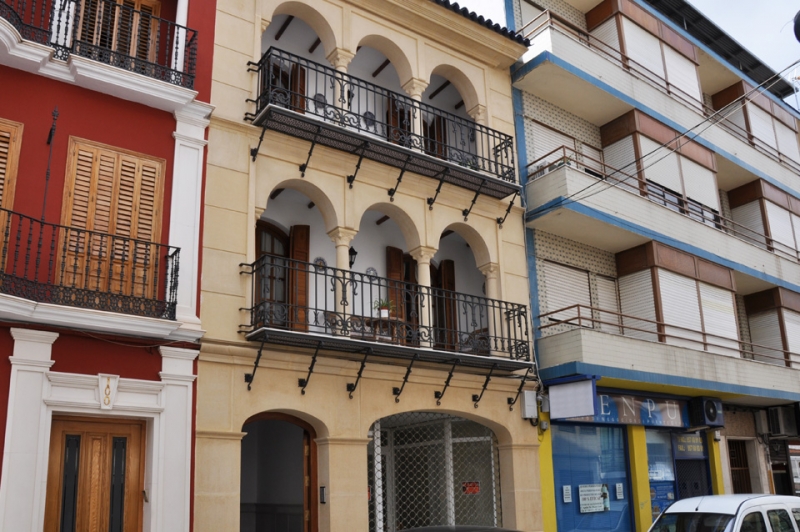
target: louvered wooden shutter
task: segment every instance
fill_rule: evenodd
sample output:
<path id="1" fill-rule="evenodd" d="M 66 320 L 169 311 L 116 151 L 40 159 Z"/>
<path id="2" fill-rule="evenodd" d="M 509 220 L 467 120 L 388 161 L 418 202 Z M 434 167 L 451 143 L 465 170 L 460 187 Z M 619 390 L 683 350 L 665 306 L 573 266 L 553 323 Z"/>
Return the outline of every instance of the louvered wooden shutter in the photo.
<path id="1" fill-rule="evenodd" d="M 289 281 L 288 285 L 289 295 L 289 325 L 291 329 L 307 331 L 308 325 L 307 315 L 308 311 L 308 265 L 310 254 L 310 225 L 295 225 L 290 228 L 289 241 L 289 261 L 287 261 L 289 270 Z"/>
<path id="2" fill-rule="evenodd" d="M 157 33 L 157 21 L 152 18 L 160 16 L 160 3 L 146 0 L 140 0 L 137 4 L 136 8 L 139 12 L 135 25 L 136 40 L 134 47 L 131 51 L 131 55 L 143 60 L 154 62 L 156 61 L 155 52 L 156 48 L 155 44 L 155 40 Z"/>
<path id="3" fill-rule="evenodd" d="M 445 346 L 437 346 L 440 348 L 453 349 L 458 341 L 459 326 L 456 313 L 457 303 L 455 299 L 455 268 L 454 261 L 450 260 L 442 260 L 439 267 L 440 288 L 445 292 L 439 291 L 439 295 L 437 307 L 439 311 L 437 318 L 438 323 L 438 327 L 444 329 L 444 334 L 437 334 L 437 338 L 441 340 L 443 338 L 445 342 Z M 463 331 L 469 333 L 474 331 Z"/>
<path id="4" fill-rule="evenodd" d="M 666 343 L 696 349 L 702 349 L 703 341 L 700 312 L 700 307 L 697 289 L 697 282 L 693 279 L 679 275 L 663 269 L 657 269 L 658 273 L 663 321 L 665 323 Z"/>
<path id="5" fill-rule="evenodd" d="M 0 207 L 10 210 L 13 206 L 14 194 L 23 126 L 22 124 L 0 119 Z"/>
<path id="6" fill-rule="evenodd" d="M 386 251 L 386 277 L 390 280 L 388 281 L 387 298 L 393 303 L 394 309 L 391 314 L 402 318 L 405 314 L 404 306 L 403 275 L 403 251 L 398 248 L 387 246 Z M 383 298 L 382 293 L 379 297 Z"/>
<path id="7" fill-rule="evenodd" d="M 60 246 L 67 246 L 58 254 L 65 267 L 56 269 L 64 275 L 61 282 L 94 290 L 109 290 L 139 297 L 156 297 L 155 268 L 163 258 L 157 256 L 158 250 L 154 242 L 160 240 L 160 216 L 163 188 L 163 162 L 132 154 L 119 152 L 105 146 L 70 138 L 70 162 L 65 187 L 61 224 L 68 227 L 66 236 L 60 239 Z"/>

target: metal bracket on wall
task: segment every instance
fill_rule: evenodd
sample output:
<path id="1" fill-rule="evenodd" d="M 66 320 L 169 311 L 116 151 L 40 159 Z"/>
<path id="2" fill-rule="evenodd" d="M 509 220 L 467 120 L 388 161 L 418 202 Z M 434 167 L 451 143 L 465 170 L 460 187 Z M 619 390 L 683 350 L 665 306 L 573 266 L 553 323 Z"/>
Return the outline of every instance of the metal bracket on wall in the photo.
<path id="1" fill-rule="evenodd" d="M 352 153 L 354 153 L 360 149 L 361 151 L 358 161 L 355 168 L 354 174 L 348 175 L 346 179 L 350 189 L 353 189 L 353 184 L 356 178 L 359 171 L 366 151 L 370 146 L 369 142 L 365 142 Z"/>
<path id="2" fill-rule="evenodd" d="M 307 377 L 304 379 L 302 378 L 298 379 L 298 386 L 302 388 L 300 394 L 305 395 L 305 391 L 309 381 L 314 369 L 319 351 L 323 344 L 320 340 L 318 343 L 312 358 L 308 371 Z"/>
<path id="3" fill-rule="evenodd" d="M 497 368 L 497 364 L 493 364 L 488 375 L 487 375 L 482 388 L 480 395 L 476 394 L 472 394 L 472 399 L 474 403 L 474 407 L 478 408 L 480 402 L 486 390 L 488 385 L 491 380 L 493 372 Z"/>
<path id="4" fill-rule="evenodd" d="M 395 402 L 398 403 L 400 402 L 400 397 L 407 383 L 412 370 L 413 365 L 418 359 L 419 355 L 415 354 L 408 367 L 403 380 L 401 387 L 393 387 L 393 395 L 395 395 Z"/>
<path id="5" fill-rule="evenodd" d="M 462 215 L 464 216 L 464 222 L 468 221 L 468 217 L 476 202 L 480 194 L 483 187 L 486 183 L 485 179 L 481 180 L 481 184 L 476 192 L 474 198 L 473 196 L 472 202 L 469 208 L 462 211 Z"/>
<path id="6" fill-rule="evenodd" d="M 441 391 L 435 391 L 434 395 L 437 400 L 436 402 L 437 406 L 441 406 L 441 400 L 449 386 L 455 370 L 456 366 L 460 363 L 460 359 L 455 359 L 445 382 L 444 387 Z"/>
<path id="7" fill-rule="evenodd" d="M 262 354 L 264 345 L 268 337 L 269 336 L 265 335 L 261 342 L 261 343 L 254 365 L 252 373 L 245 374 L 244 379 L 247 384 L 248 391 L 250 391 Z"/>
<path id="8" fill-rule="evenodd" d="M 408 164 L 411 158 L 411 155 L 409 155 L 404 162 L 403 166 L 400 173 L 395 187 L 388 190 L 388 194 L 390 198 L 390 202 L 394 202 L 394 196 L 401 183 Z"/>
<path id="9" fill-rule="evenodd" d="M 526 372 L 522 377 L 521 382 L 515 395 L 513 399 L 510 397 L 507 398 L 507 402 L 509 406 L 509 410 L 512 411 L 514 406 L 518 400 L 520 396 L 524 386 L 528 381 L 533 368 L 529 367 Z"/>
<path id="10" fill-rule="evenodd" d="M 314 136 L 308 153 L 306 162 L 298 167 L 301 174 L 301 178 L 305 178 L 305 173 L 313 153 L 315 146 L 317 142 L 318 136 L 321 130 L 321 126 L 317 126 L 317 129 Z"/>
<path id="11" fill-rule="evenodd" d="M 449 168 L 445 168 L 439 175 L 440 176 L 439 183 L 435 192 L 435 196 L 431 198 L 431 197 L 427 198 L 427 203 L 429 206 L 429 210 L 432 210 L 435 203 L 441 190 L 443 184 L 446 177 L 449 173 Z"/>
<path id="12" fill-rule="evenodd" d="M 257 146 L 253 148 L 251 148 L 250 152 L 253 163 L 256 161 L 258 154 L 264 138 L 267 127 L 268 126 L 264 125 L 261 132 Z"/>
<path id="13" fill-rule="evenodd" d="M 352 399 L 353 397 L 353 393 L 355 392 L 360 381 L 368 358 L 372 353 L 372 349 L 368 348 L 362 361 L 359 369 L 355 383 L 348 383 L 346 388 L 349 393 L 349 398 Z"/>
<path id="14" fill-rule="evenodd" d="M 511 209 L 512 209 L 516 199 L 519 194 L 519 191 L 517 191 L 512 198 L 512 199 L 503 217 L 501 218 L 497 217 L 497 222 L 498 224 L 500 229 L 502 229 L 503 225 L 509 214 Z"/>

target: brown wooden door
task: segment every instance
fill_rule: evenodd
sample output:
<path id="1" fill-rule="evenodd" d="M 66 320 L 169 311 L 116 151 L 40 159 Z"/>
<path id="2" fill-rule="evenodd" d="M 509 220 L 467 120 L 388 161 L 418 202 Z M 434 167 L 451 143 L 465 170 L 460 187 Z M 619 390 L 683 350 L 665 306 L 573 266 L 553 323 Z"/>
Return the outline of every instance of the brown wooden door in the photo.
<path id="1" fill-rule="evenodd" d="M 393 307 L 389 315 L 394 319 L 398 318 L 402 319 L 405 315 L 404 279 L 403 264 L 403 250 L 387 245 L 386 252 L 386 276 L 389 280 L 388 283 L 387 296 Z"/>
<path id="2" fill-rule="evenodd" d="M 434 116 L 430 125 L 423 121 L 423 135 L 425 138 L 425 150 L 427 154 L 443 159 L 447 158 L 446 148 L 447 144 L 447 130 L 446 128 L 447 122 L 445 118 L 440 116 Z"/>
<path id="3" fill-rule="evenodd" d="M 398 101 L 394 96 L 389 96 L 388 99 L 386 124 L 388 125 L 387 134 L 387 138 L 390 142 L 406 146 L 410 145 L 411 120 L 410 113 L 403 103 Z"/>
<path id="4" fill-rule="evenodd" d="M 145 425 L 143 421 L 131 420 L 111 420 L 87 418 L 53 417 L 48 470 L 44 532 L 134 532 L 142 530 L 142 522 Z"/>
<path id="5" fill-rule="evenodd" d="M 287 303 L 288 258 L 289 248 L 289 237 L 277 227 L 266 222 L 258 221 L 256 231 L 256 258 L 260 261 L 255 277 L 254 307 L 260 307 L 257 311 L 258 321 L 254 323 L 257 327 L 270 326 L 285 326 L 288 320 Z"/>
<path id="6" fill-rule="evenodd" d="M 438 269 L 432 269 L 432 276 L 434 315 L 435 347 L 439 349 L 454 350 L 458 341 L 457 318 L 456 314 L 457 302 L 455 298 L 455 279 L 454 260 L 442 260 Z"/>
<path id="7" fill-rule="evenodd" d="M 293 64 L 291 68 L 291 78 L 290 82 L 291 100 L 291 109 L 299 113 L 304 114 L 306 105 L 306 69 L 298 64 Z"/>
<path id="8" fill-rule="evenodd" d="M 307 331 L 308 327 L 308 271 L 310 239 L 310 225 L 295 225 L 290 228 L 289 243 L 290 249 L 289 260 L 289 325 L 291 329 Z"/>

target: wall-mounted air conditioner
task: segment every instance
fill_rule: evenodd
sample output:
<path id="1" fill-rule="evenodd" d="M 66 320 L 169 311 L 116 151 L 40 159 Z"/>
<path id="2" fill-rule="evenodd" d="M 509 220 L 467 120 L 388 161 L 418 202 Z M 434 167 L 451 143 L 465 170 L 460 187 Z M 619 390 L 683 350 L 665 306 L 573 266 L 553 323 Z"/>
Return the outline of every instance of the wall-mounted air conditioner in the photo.
<path id="1" fill-rule="evenodd" d="M 769 430 L 771 437 L 792 437 L 798 435 L 797 410 L 796 405 L 773 407 L 768 409 L 768 418 Z"/>
<path id="2" fill-rule="evenodd" d="M 720 400 L 716 398 L 706 397 L 695 397 L 689 401 L 688 407 L 689 411 L 690 424 L 692 428 L 697 428 L 706 427 L 710 428 L 715 427 L 724 427 L 723 410 L 722 404 Z"/>

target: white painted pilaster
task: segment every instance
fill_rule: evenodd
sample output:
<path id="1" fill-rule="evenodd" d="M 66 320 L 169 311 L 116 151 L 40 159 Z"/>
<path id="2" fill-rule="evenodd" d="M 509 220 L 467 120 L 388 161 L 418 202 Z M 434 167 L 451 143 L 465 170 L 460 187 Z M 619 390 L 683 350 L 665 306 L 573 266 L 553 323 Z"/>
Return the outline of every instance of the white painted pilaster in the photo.
<path id="1" fill-rule="evenodd" d="M 194 102 L 175 112 L 176 130 L 173 134 L 175 145 L 169 241 L 170 245 L 180 247 L 180 255 L 176 319 L 183 324 L 182 329 L 194 330 L 194 339 L 198 336 L 196 331 L 200 329 L 200 321 L 197 315 L 197 306 L 200 220 L 202 201 L 202 186 L 205 139 L 205 133 L 213 106 L 200 102 Z"/>
<path id="2" fill-rule="evenodd" d="M 157 484 L 160 490 L 160 515 L 157 516 L 158 530 L 188 531 L 190 515 L 190 484 L 192 436 L 192 396 L 195 377 L 193 369 L 194 360 L 199 354 L 198 350 L 182 349 L 162 346 L 160 350 L 162 357 L 162 370 L 159 375 L 164 386 L 162 394 L 162 404 L 165 408 L 159 420 L 162 436 L 161 467 L 156 467 L 156 473 L 160 478 Z"/>
<path id="3" fill-rule="evenodd" d="M 0 485 L 0 530 L 27 531 L 42 530 L 43 523 L 50 422 L 46 405 L 41 401 L 48 383 L 46 374 L 54 362 L 51 358 L 52 344 L 58 337 L 57 333 L 15 328 L 10 328 L 14 342 L 13 354 L 9 359 L 12 365 L 7 418 Z"/>

